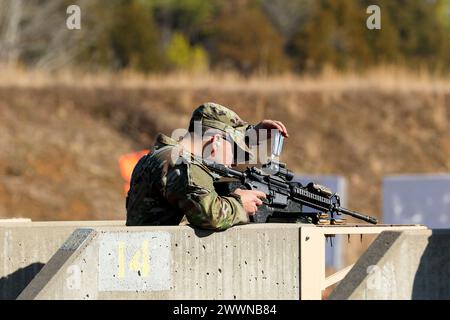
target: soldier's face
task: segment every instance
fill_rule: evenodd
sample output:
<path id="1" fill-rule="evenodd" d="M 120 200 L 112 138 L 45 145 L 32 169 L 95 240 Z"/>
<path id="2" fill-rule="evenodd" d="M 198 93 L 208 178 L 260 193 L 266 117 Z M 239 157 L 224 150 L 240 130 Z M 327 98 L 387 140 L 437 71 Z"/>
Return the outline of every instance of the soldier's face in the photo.
<path id="1" fill-rule="evenodd" d="M 205 146 L 203 150 L 203 157 L 208 160 L 215 162 L 219 164 L 230 166 L 233 164 L 233 145 L 228 141 L 222 137 L 218 135 L 207 144 Z"/>

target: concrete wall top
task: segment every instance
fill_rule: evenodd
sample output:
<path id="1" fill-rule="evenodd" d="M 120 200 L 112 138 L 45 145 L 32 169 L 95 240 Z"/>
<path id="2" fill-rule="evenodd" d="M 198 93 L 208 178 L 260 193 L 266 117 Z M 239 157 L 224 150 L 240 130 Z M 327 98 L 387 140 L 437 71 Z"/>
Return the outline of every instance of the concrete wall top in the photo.
<path id="1" fill-rule="evenodd" d="M 76 230 L 23 292 L 19 299 L 299 299 L 299 272 L 300 250 L 299 240 L 301 224 L 251 224 L 232 228 L 222 232 L 216 232 L 194 229 L 188 226 L 151 227 L 116 228 L 106 227 Z"/>
<path id="2" fill-rule="evenodd" d="M 125 220 L 115 220 L 93 221 L 32 221 L 28 219 L 20 220 L 13 219 L 11 220 L 0 220 L 0 228 L 26 227 L 85 227 L 108 226 L 125 226 Z"/>

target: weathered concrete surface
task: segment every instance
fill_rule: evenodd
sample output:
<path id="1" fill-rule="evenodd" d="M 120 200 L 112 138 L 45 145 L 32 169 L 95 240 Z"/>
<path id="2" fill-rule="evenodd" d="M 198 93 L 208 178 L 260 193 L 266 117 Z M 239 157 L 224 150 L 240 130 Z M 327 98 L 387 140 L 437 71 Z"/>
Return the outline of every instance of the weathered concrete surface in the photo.
<path id="1" fill-rule="evenodd" d="M 399 299 L 403 300 L 416 299 L 450 299 L 450 230 L 422 230 L 420 231 L 410 231 L 396 232 L 386 231 L 381 234 L 358 261 L 352 269 L 331 294 L 329 299 L 365 299 L 369 300 L 380 299 Z"/>
<path id="2" fill-rule="evenodd" d="M 188 226 L 161 227 L 111 228 L 78 229 L 64 244 L 22 293 L 18 299 L 299 299 L 300 231 L 302 224 L 257 224 L 234 227 L 224 232 L 211 232 L 196 230 Z"/>
<path id="3" fill-rule="evenodd" d="M 32 220 L 27 218 L 9 218 L 7 219 L 0 219 L 0 226 L 3 226 L 11 224 L 24 223 L 32 223 Z"/>
<path id="4" fill-rule="evenodd" d="M 0 300 L 9 299 L 15 299 L 47 262 L 75 229 L 82 227 L 111 226 L 123 226 L 125 221 L 79 221 L 57 222 L 33 222 L 25 220 L 0 220 Z"/>

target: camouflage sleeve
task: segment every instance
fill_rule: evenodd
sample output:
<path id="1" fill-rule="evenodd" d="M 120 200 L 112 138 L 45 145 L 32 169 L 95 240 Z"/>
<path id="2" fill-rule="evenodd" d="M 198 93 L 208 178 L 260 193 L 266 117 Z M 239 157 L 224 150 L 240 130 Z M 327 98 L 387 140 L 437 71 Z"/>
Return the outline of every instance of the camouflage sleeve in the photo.
<path id="1" fill-rule="evenodd" d="M 244 209 L 239 196 L 234 194 L 224 197 L 219 196 L 215 191 L 212 178 L 204 169 L 197 165 L 193 164 L 183 164 L 177 166 L 170 171 L 167 176 L 166 193 L 166 198 L 170 204 L 179 207 L 184 213 L 191 224 L 202 228 L 218 230 L 224 230 L 229 228 L 234 225 L 248 223 L 249 219 L 247 214 Z"/>

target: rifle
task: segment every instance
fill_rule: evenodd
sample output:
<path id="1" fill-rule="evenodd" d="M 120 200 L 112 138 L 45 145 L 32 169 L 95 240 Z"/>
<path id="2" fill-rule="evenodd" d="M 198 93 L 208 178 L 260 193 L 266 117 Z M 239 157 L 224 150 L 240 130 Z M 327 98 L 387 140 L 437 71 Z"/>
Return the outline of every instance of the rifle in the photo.
<path id="1" fill-rule="evenodd" d="M 305 186 L 298 182 L 293 181 L 295 174 L 286 168 L 285 164 L 280 163 L 274 159 L 273 155 L 279 155 L 281 151 L 282 142 L 282 138 L 277 137 L 281 142 L 277 146 L 278 150 L 272 151 L 272 159 L 260 168 L 254 167 L 250 167 L 243 171 L 236 170 L 216 163 L 209 162 L 204 160 L 204 164 L 213 172 L 222 177 L 226 177 L 235 179 L 235 181 L 217 182 L 215 184 L 216 191 L 221 195 L 226 195 L 231 193 L 238 188 L 252 190 L 256 190 L 264 192 L 267 198 L 263 201 L 263 205 L 259 206 L 256 214 L 251 217 L 252 222 L 259 223 L 264 223 L 272 221 L 291 222 L 304 222 L 318 224 L 323 224 L 323 220 L 329 217 L 329 224 L 341 224 L 342 220 L 336 219 L 334 215 L 348 215 L 373 224 L 377 224 L 376 218 L 343 208 L 340 204 L 340 196 L 323 186 L 311 182 Z M 303 212 L 303 205 L 319 211 L 317 212 Z"/>

